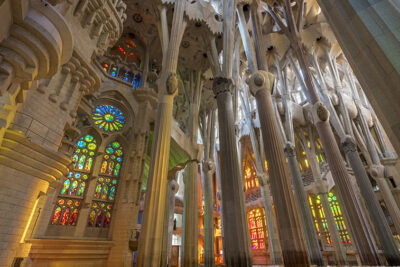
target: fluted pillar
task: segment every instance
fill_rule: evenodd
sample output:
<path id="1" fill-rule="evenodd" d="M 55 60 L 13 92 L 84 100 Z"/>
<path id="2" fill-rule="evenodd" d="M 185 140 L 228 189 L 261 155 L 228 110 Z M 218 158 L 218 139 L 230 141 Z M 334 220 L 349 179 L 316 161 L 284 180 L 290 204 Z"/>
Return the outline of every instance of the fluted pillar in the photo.
<path id="1" fill-rule="evenodd" d="M 174 222 L 175 199 L 176 194 L 179 190 L 179 186 L 175 179 L 170 182 L 170 184 L 169 209 L 168 226 L 168 232 L 167 253 L 167 266 L 170 266 L 171 258 L 172 238 Z M 175 173 L 174 176 L 176 175 Z"/>
<path id="2" fill-rule="evenodd" d="M 335 138 L 328 122 L 329 118 L 329 113 L 325 107 L 321 102 L 316 102 L 313 107 L 313 114 L 316 126 L 323 145 L 329 166 L 336 185 L 339 196 L 343 204 L 343 210 L 349 224 L 349 229 L 361 260 L 362 264 L 373 265 L 379 265 L 380 263 L 379 257 L 377 253 L 377 248 L 363 210 L 359 201 L 358 196 L 353 186 L 337 144 Z"/>
<path id="3" fill-rule="evenodd" d="M 233 85 L 230 79 L 219 77 L 214 77 L 213 90 L 217 100 L 218 111 L 219 131 L 220 148 L 221 164 L 220 168 L 221 174 L 221 185 L 223 210 L 224 236 L 223 242 L 225 261 L 226 265 L 230 267 L 251 267 L 251 257 L 248 253 L 247 245 L 249 236 L 246 230 L 245 222 L 246 215 L 244 207 L 243 185 L 241 183 L 241 174 L 237 154 L 236 140 L 234 130 L 234 123 L 232 101 L 232 89 Z"/>
<path id="4" fill-rule="evenodd" d="M 204 162 L 203 166 L 205 175 L 204 180 L 203 192 L 204 198 L 204 263 L 205 267 L 213 267 L 215 263 L 214 254 L 214 220 L 213 211 L 214 213 L 213 204 L 213 185 L 212 183 L 213 179 L 213 175 L 215 171 L 215 165 L 211 160 L 207 162 Z"/>
<path id="5" fill-rule="evenodd" d="M 308 249 L 311 263 L 320 266 L 324 265 L 322 257 L 321 249 L 319 245 L 317 234 L 314 224 L 311 212 L 309 206 L 303 182 L 299 168 L 294 145 L 290 143 L 287 143 L 284 149 L 285 154 L 288 160 L 294 191 L 298 206 L 301 220 L 304 232 L 305 239 Z"/>
<path id="6" fill-rule="evenodd" d="M 194 160 L 187 163 L 184 176 L 185 181 L 184 212 L 185 222 L 184 226 L 183 243 L 184 249 L 183 262 L 183 266 L 188 267 L 193 267 L 198 266 L 198 215 L 199 217 L 198 208 L 198 162 Z"/>
<path id="7" fill-rule="evenodd" d="M 285 161 L 283 145 L 280 136 L 277 123 L 275 118 L 271 95 L 274 79 L 273 75 L 265 71 L 258 71 L 251 77 L 250 84 L 250 88 L 256 99 L 260 121 L 264 148 L 267 160 L 269 164 L 269 170 L 271 189 L 273 196 L 277 218 L 278 228 L 281 244 L 284 264 L 288 266 L 309 266 L 309 261 L 297 211 L 297 206 L 295 202 L 291 186 L 288 169 Z"/>
<path id="8" fill-rule="evenodd" d="M 137 263 L 137 267 L 158 267 L 161 263 L 163 223 L 165 208 L 164 201 L 166 201 L 167 177 L 170 149 L 171 129 L 173 105 L 173 101 L 178 91 L 178 80 L 175 73 L 176 71 L 180 44 L 186 24 L 183 18 L 184 12 L 186 5 L 186 1 L 176 1 L 174 8 L 174 12 L 171 29 L 171 35 L 168 39 L 168 32 L 163 32 L 163 36 L 170 41 L 162 45 L 167 48 L 164 54 L 166 59 L 163 65 L 163 69 L 158 82 L 159 98 L 150 165 L 149 170 L 148 182 L 143 219 L 143 227 L 140 236 Z"/>
<path id="9" fill-rule="evenodd" d="M 357 183 L 360 189 L 360 192 L 363 197 L 373 224 L 374 224 L 377 235 L 383 248 L 383 252 L 390 266 L 391 265 L 400 265 L 400 254 L 393 238 L 392 233 L 386 220 L 382 209 L 373 190 L 366 172 L 358 153 L 356 144 L 353 138 L 348 136 L 342 140 L 343 149 L 347 156 L 356 178 Z M 361 208 L 359 212 L 362 212 Z"/>
<path id="10" fill-rule="evenodd" d="M 165 208 L 164 201 L 166 201 L 167 179 L 170 145 L 171 130 L 173 103 L 173 99 L 177 92 L 178 83 L 176 75 L 172 74 L 168 77 L 167 86 L 167 92 L 159 98 L 156 123 L 155 128 L 149 173 L 147 191 L 145 202 L 145 211 L 143 221 L 143 226 L 140 237 L 137 264 L 140 267 L 156 267 L 160 266 L 162 249 L 163 223 Z"/>

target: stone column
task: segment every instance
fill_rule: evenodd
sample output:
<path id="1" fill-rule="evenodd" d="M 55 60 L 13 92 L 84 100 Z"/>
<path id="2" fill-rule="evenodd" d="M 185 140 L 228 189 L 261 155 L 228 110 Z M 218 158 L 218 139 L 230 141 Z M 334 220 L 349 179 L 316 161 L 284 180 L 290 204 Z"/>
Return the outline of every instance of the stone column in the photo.
<path id="1" fill-rule="evenodd" d="M 374 225 L 381 244 L 383 248 L 383 252 L 387 260 L 390 265 L 400 265 L 400 254 L 393 238 L 392 233 L 386 220 L 385 216 L 369 181 L 369 178 L 362 163 L 358 153 L 356 144 L 353 138 L 346 136 L 342 141 L 343 150 L 345 151 L 356 178 L 357 183 L 360 189 L 360 192 L 364 199 L 365 203 L 368 208 L 369 214 Z"/>
<path id="2" fill-rule="evenodd" d="M 352 235 L 353 239 L 361 260 L 363 264 L 376 265 L 380 264 L 379 256 L 377 254 L 377 248 L 363 210 L 360 203 L 356 192 L 353 186 L 337 144 L 335 138 L 328 122 L 329 118 L 329 113 L 325 107 L 321 102 L 316 102 L 313 107 L 313 112 L 314 120 L 322 142 L 329 166 L 337 188 L 340 199 L 342 200 L 344 213 L 349 223 L 349 229 Z"/>
<path id="3" fill-rule="evenodd" d="M 166 200 L 167 180 L 170 144 L 172 116 L 173 104 L 173 100 L 177 92 L 178 85 L 176 75 L 171 75 L 168 79 L 168 92 L 159 98 L 157 116 L 152 149 L 152 158 L 150 164 L 147 192 L 145 202 L 143 225 L 139 241 L 139 248 L 138 253 L 137 266 L 142 267 L 154 267 L 159 266 L 161 260 L 163 224 L 165 208 L 164 201 Z"/>
<path id="4" fill-rule="evenodd" d="M 204 265 L 207 267 L 212 267 L 215 265 L 214 248 L 214 221 L 213 192 L 213 178 L 216 168 L 214 161 L 215 130 L 216 111 L 213 106 L 209 112 L 207 123 L 204 116 L 203 124 L 203 128 L 204 144 L 205 145 L 204 152 L 203 165 L 202 163 L 203 171 L 202 173 L 203 177 L 203 187 L 204 209 Z"/>
<path id="5" fill-rule="evenodd" d="M 299 132 L 299 138 L 303 149 L 309 162 L 312 173 L 315 179 L 315 183 L 316 193 L 320 195 L 321 202 L 328 225 L 329 233 L 335 249 L 335 255 L 337 263 L 343 265 L 347 264 L 346 257 L 346 250 L 343 245 L 341 241 L 340 235 L 332 212 L 328 198 L 329 191 L 328 186 L 326 181 L 321 179 L 321 172 L 319 164 L 315 156 L 315 141 L 312 127 L 313 126 L 309 125 L 308 130 L 309 137 L 310 147 L 308 146 L 308 142 L 304 134 L 302 128 Z"/>
<path id="6" fill-rule="evenodd" d="M 175 196 L 179 189 L 179 186 L 175 179 L 170 182 L 170 190 L 169 205 L 168 232 L 167 253 L 167 265 L 165 266 L 170 266 L 171 259 L 172 239 L 173 230 L 174 222 L 174 218 L 175 200 Z"/>
<path id="7" fill-rule="evenodd" d="M 140 199 L 144 165 L 147 151 L 150 128 L 150 124 L 153 120 L 154 109 L 157 103 L 156 93 L 150 88 L 139 89 L 134 90 L 135 98 L 140 101 L 139 108 L 141 116 L 137 116 L 134 125 L 133 133 L 131 138 L 132 146 L 130 149 L 130 156 L 127 160 L 129 165 L 129 168 L 126 174 L 125 181 L 119 186 L 126 186 L 119 189 L 122 195 L 119 202 L 113 219 L 115 227 L 112 228 L 112 236 L 114 244 L 111 249 L 108 259 L 108 265 L 119 266 L 132 266 L 133 254 L 130 247 L 130 242 L 138 242 L 135 239 L 137 222 L 140 206 Z"/>
<path id="8" fill-rule="evenodd" d="M 167 178 L 170 148 L 171 130 L 173 104 L 173 100 L 177 93 L 178 85 L 178 80 L 175 73 L 177 66 L 178 57 L 180 44 L 186 24 L 183 18 L 186 1 L 177 1 L 175 4 L 170 39 L 166 53 L 166 60 L 159 81 L 159 98 L 155 128 L 149 172 L 148 182 L 143 219 L 143 226 L 140 237 L 137 264 L 138 267 L 158 267 L 161 261 L 162 245 L 163 221 L 165 209 L 164 203 L 166 194 Z"/>
<path id="9" fill-rule="evenodd" d="M 316 187 L 317 191 L 320 196 L 321 203 L 323 208 L 326 220 L 327 220 L 328 228 L 333 245 L 335 249 L 335 255 L 338 265 L 346 265 L 347 263 L 346 254 L 346 250 L 343 245 L 339 234 L 338 230 L 330 205 L 328 198 L 329 193 L 328 188 L 326 181 L 320 180 L 316 182 Z"/>
<path id="10" fill-rule="evenodd" d="M 265 71 L 259 71 L 252 75 L 250 82 L 250 88 L 256 99 L 260 121 L 264 148 L 269 167 L 270 183 L 274 201 L 282 250 L 284 265 L 309 266 L 309 261 L 303 235 L 300 227 L 299 217 L 291 186 L 287 164 L 284 157 L 284 150 L 280 136 L 277 123 L 275 118 L 271 95 L 274 79 L 273 75 Z"/>
<path id="11" fill-rule="evenodd" d="M 199 232 L 198 219 L 199 215 L 198 206 L 198 180 L 199 176 L 198 171 L 198 163 L 196 160 L 192 160 L 187 163 L 184 176 L 185 182 L 184 205 L 184 226 L 183 243 L 184 249 L 183 262 L 183 266 L 193 267 L 198 266 L 198 238 Z"/>
<path id="12" fill-rule="evenodd" d="M 387 208 L 392 219 L 395 228 L 397 233 L 400 234 L 400 211 L 388 184 L 388 182 L 384 177 L 384 168 L 381 164 L 380 166 L 372 166 L 370 171 L 372 176 L 375 180 L 376 181 L 381 192 Z"/>
<path id="13" fill-rule="evenodd" d="M 284 151 L 289 163 L 290 174 L 291 174 L 294 191 L 299 210 L 301 222 L 303 227 L 306 244 L 308 248 L 311 263 L 320 266 L 324 265 L 320 246 L 319 245 L 317 233 L 314 224 L 311 212 L 309 206 L 303 182 L 300 171 L 298 165 L 298 161 L 296 155 L 296 151 L 295 147 L 292 143 L 288 142 L 285 146 Z"/>
<path id="14" fill-rule="evenodd" d="M 245 221 L 246 215 L 244 207 L 243 185 L 241 183 L 241 174 L 237 154 L 236 138 L 235 137 L 233 112 L 232 108 L 232 80 L 220 77 L 214 77 L 213 90 L 217 100 L 218 112 L 219 132 L 221 163 L 220 172 L 221 170 L 221 184 L 224 226 L 224 250 L 225 262 L 227 266 L 247 267 L 251 267 L 251 257 L 248 253 L 247 245 L 249 236 L 246 230 Z"/>
<path id="15" fill-rule="evenodd" d="M 203 193 L 204 197 L 204 267 L 212 267 L 215 265 L 214 248 L 214 219 L 213 212 L 214 214 L 213 201 L 213 186 L 212 182 L 213 180 L 213 176 L 215 172 L 215 166 L 214 162 L 210 160 L 210 161 L 203 163 L 205 176 L 204 179 Z"/>

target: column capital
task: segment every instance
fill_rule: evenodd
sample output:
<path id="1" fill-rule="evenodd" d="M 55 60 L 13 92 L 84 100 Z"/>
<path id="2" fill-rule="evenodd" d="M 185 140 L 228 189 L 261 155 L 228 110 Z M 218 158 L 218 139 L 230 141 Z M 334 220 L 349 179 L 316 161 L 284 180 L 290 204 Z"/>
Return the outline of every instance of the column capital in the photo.
<path id="1" fill-rule="evenodd" d="M 381 178 L 384 178 L 385 176 L 385 167 L 379 164 L 374 164 L 370 167 L 369 171 L 374 180 Z"/>
<path id="2" fill-rule="evenodd" d="M 313 120 L 315 124 L 320 122 L 324 122 L 329 120 L 330 113 L 329 112 L 325 105 L 321 102 L 319 101 L 315 103 L 314 103 L 312 107 L 312 114 Z"/>
<path id="3" fill-rule="evenodd" d="M 275 77 L 272 73 L 265 71 L 260 70 L 256 72 L 250 77 L 249 82 L 249 86 L 251 93 L 255 96 L 258 91 L 261 90 L 267 90 L 271 93 L 272 93 Z"/>
<path id="4" fill-rule="evenodd" d="M 232 93 L 233 82 L 232 79 L 230 79 L 223 77 L 214 77 L 213 82 L 213 88 L 212 88 L 216 98 L 221 94 L 226 92 L 231 93 Z"/>
<path id="5" fill-rule="evenodd" d="M 358 151 L 357 150 L 357 145 L 354 139 L 354 138 L 349 135 L 345 135 L 341 140 L 341 142 L 343 149 L 345 153 L 354 152 Z"/>
<path id="6" fill-rule="evenodd" d="M 289 158 L 290 157 L 295 157 L 296 155 L 296 150 L 294 144 L 290 143 L 292 142 L 287 142 L 285 145 L 284 149 L 285 155 L 285 156 Z"/>
<path id="7" fill-rule="evenodd" d="M 168 94 L 172 95 L 176 94 L 175 93 L 178 89 L 178 79 L 176 73 L 170 73 L 166 81 L 166 87 Z"/>

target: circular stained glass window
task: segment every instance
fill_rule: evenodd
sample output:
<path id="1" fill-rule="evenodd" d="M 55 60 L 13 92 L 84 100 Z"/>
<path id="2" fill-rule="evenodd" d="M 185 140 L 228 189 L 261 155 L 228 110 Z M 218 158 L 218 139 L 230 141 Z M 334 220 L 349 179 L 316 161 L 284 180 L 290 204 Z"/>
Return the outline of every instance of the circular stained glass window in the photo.
<path id="1" fill-rule="evenodd" d="M 125 118 L 122 112 L 118 108 L 111 105 L 100 105 L 98 106 L 97 106 L 92 114 L 92 118 L 94 121 L 95 125 L 96 125 L 101 129 L 107 132 L 112 132 L 121 130 L 124 125 L 125 121 Z"/>

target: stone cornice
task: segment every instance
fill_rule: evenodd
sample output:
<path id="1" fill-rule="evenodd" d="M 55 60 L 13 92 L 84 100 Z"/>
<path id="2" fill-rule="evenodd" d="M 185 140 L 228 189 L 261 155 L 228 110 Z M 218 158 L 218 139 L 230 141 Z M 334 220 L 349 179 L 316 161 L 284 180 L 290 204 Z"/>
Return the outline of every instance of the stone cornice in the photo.
<path id="1" fill-rule="evenodd" d="M 0 164 L 17 170 L 52 183 L 62 178 L 68 171 L 68 166 L 71 161 L 68 157 L 58 152 L 52 151 L 32 142 L 20 132 L 15 130 L 7 130 L 0 148 Z"/>

